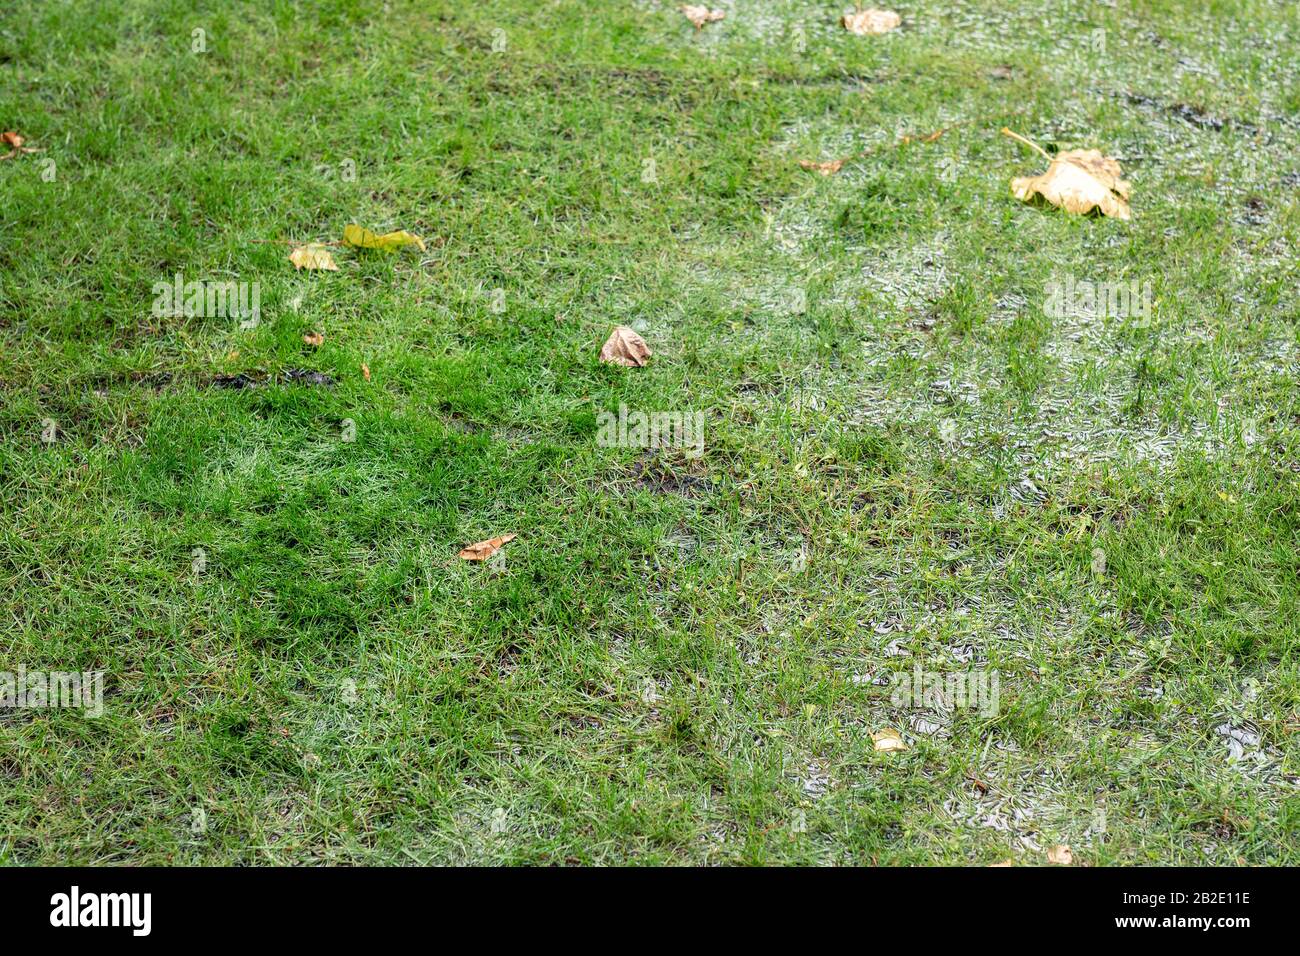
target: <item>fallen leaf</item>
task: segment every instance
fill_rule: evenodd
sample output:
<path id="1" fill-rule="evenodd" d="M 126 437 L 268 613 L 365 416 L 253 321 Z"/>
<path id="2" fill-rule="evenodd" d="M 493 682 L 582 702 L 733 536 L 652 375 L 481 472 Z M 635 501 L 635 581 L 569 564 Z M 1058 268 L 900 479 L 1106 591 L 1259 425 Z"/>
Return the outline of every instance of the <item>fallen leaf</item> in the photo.
<path id="1" fill-rule="evenodd" d="M 921 136 L 903 135 L 900 141 L 900 145 L 906 145 L 914 142 L 925 143 L 931 143 L 937 141 L 947 130 L 947 128 L 941 128 L 931 133 Z"/>
<path id="2" fill-rule="evenodd" d="M 869 9 L 850 14 L 846 12 L 842 19 L 843 25 L 851 33 L 857 35 L 879 35 L 890 31 L 898 27 L 901 23 L 901 17 L 897 12 L 875 9 Z"/>
<path id="3" fill-rule="evenodd" d="M 875 751 L 890 752 L 907 750 L 907 746 L 898 731 L 892 728 L 886 728 L 878 732 L 871 734 Z"/>
<path id="4" fill-rule="evenodd" d="M 339 271 L 330 251 L 324 246 L 318 243 L 312 243 L 296 247 L 290 252 L 289 259 L 298 269 L 333 271 Z"/>
<path id="5" fill-rule="evenodd" d="M 599 358 L 603 362 L 623 365 L 630 367 L 640 367 L 645 365 L 652 353 L 648 345 L 638 333 L 626 326 L 616 326 L 602 347 Z"/>
<path id="6" fill-rule="evenodd" d="M 0 133 L 0 141 L 9 146 L 11 150 L 7 154 L 0 156 L 0 160 L 8 160 L 25 153 L 34 153 L 44 151 L 39 149 L 24 146 L 26 139 L 16 131 L 10 130 Z"/>
<path id="7" fill-rule="evenodd" d="M 1048 863 L 1068 866 L 1073 864 L 1073 857 L 1071 849 L 1068 845 L 1054 845 L 1048 849 L 1047 854 Z"/>
<path id="8" fill-rule="evenodd" d="M 420 237 L 403 230 L 394 231 L 382 235 L 354 224 L 349 224 L 344 228 L 343 240 L 345 244 L 359 248 L 375 249 L 390 252 L 412 245 L 417 246 L 421 251 L 425 251 L 425 243 Z"/>
<path id="9" fill-rule="evenodd" d="M 711 10 L 707 7 L 702 5 L 683 5 L 679 9 L 697 29 L 701 29 L 709 22 L 721 21 L 726 15 L 725 11 L 719 9 Z"/>
<path id="10" fill-rule="evenodd" d="M 369 367 L 366 363 L 361 363 L 360 367 L 365 381 L 370 381 L 371 375 Z"/>
<path id="11" fill-rule="evenodd" d="M 818 172 L 824 176 L 829 176 L 839 171 L 845 163 L 845 159 L 838 159 L 826 162 L 818 162 L 810 160 L 799 160 L 800 167 L 807 170 L 813 170 Z"/>
<path id="12" fill-rule="evenodd" d="M 314 331 L 304 334 L 302 337 L 304 343 L 314 347 L 320 347 L 325 341 L 323 333 Z"/>
<path id="13" fill-rule="evenodd" d="M 1031 146 L 1051 161 L 1047 171 L 1036 177 L 1019 177 L 1012 180 L 1011 189 L 1017 199 L 1028 201 L 1037 193 L 1050 203 L 1074 214 L 1086 214 L 1097 208 L 1106 216 L 1128 221 L 1131 217 L 1128 201 L 1132 186 L 1121 178 L 1122 172 L 1119 162 L 1094 149 L 1063 151 L 1052 157 L 1028 140 L 1004 128 L 1003 133 Z"/>
<path id="14" fill-rule="evenodd" d="M 491 557 L 506 543 L 514 539 L 517 534 L 511 533 L 472 544 L 460 551 L 458 556 L 462 559 L 470 561 L 483 561 Z"/>

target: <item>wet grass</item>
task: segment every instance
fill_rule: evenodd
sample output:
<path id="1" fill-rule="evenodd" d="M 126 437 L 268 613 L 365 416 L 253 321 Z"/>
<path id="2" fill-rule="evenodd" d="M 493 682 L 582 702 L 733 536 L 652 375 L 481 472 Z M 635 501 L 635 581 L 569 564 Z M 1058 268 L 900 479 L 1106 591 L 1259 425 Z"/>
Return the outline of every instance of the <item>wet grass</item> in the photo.
<path id="1" fill-rule="evenodd" d="M 1293 13 L 1278 3 L 1054 5 L 1045 13 L 994 2 L 899 5 L 904 27 L 887 38 L 848 37 L 825 3 L 735 1 L 726 20 L 697 33 L 668 3 L 209 3 L 20 3 L 0 31 L 0 122 L 45 151 L 0 164 L 0 669 L 104 670 L 104 716 L 46 710 L 0 710 L 0 859 L 10 862 L 1038 863 L 1060 842 L 1082 863 L 1297 863 L 1297 679 L 1297 236 L 1300 232 L 1300 41 Z M 1009 178 L 1042 171 L 1042 160 L 997 133 L 1006 124 L 1051 149 L 1094 146 L 1120 158 L 1134 186 L 1133 222 L 1073 218 L 1011 199 Z M 706 454 L 598 445 L 597 414 L 619 407 L 704 413 Z M 151 315 L 152 286 L 180 272 L 188 279 L 260 282 L 262 321 Z M 999 672 L 997 713 L 895 708 L 886 684 L 915 666 L 939 673 Z M 340 252 L 338 274 L 295 273 L 275 240 L 335 239 L 347 222 L 419 232 L 430 248 L 391 257 Z M 1048 283 L 1063 279 L 1151 284 L 1149 317 L 1049 313 Z M 644 370 L 603 367 L 595 357 L 612 324 L 635 326 L 656 352 Z M 458 562 L 459 547 L 513 530 L 498 567 Z M 798 159 L 852 158 L 831 178 L 799 169 Z M 876 752 L 871 733 L 899 727 L 910 749 Z"/>

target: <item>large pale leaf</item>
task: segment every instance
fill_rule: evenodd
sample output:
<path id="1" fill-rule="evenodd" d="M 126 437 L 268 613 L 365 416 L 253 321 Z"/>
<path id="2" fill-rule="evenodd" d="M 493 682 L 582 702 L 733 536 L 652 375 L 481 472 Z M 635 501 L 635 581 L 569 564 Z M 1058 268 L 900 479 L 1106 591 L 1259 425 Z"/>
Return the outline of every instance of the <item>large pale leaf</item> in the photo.
<path id="1" fill-rule="evenodd" d="M 879 35 L 890 31 L 898 27 L 901 23 L 901 18 L 899 14 L 893 11 L 874 9 L 843 14 L 842 22 L 845 28 L 851 33 L 858 35 Z"/>
<path id="2" fill-rule="evenodd" d="M 1036 177 L 1019 177 L 1012 180 L 1011 189 L 1017 199 L 1028 201 L 1038 194 L 1048 202 L 1073 214 L 1087 214 L 1097 209 L 1104 215 L 1123 220 L 1132 218 L 1127 200 L 1131 191 L 1131 185 L 1121 178 L 1122 172 L 1119 162 L 1094 149 L 1064 151 L 1053 157 L 1046 172 Z"/>
<path id="3" fill-rule="evenodd" d="M 718 9 L 712 9 L 702 5 L 684 5 L 679 9 L 697 29 L 702 29 L 707 23 L 723 20 L 726 15 L 725 11 Z"/>

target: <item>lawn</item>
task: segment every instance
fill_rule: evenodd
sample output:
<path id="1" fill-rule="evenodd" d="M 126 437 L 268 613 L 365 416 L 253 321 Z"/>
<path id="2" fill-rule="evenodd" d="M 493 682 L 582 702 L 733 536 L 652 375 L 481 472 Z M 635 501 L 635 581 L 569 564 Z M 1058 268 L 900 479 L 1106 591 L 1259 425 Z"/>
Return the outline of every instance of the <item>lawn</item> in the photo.
<path id="1" fill-rule="evenodd" d="M 727 17 L 696 30 L 671 2 L 502 0 L 10 0 L 0 26 L 0 124 L 37 150 L 0 163 L 0 670 L 102 671 L 103 715 L 66 708 L 0 708 L 0 862 L 12 864 L 1045 864 L 1052 847 L 1070 846 L 1073 864 L 1300 864 L 1300 257 L 1300 21 L 1294 1 L 897 2 L 903 25 L 881 36 L 853 36 L 838 22 L 846 4 L 808 0 L 713 0 Z M 1132 188 L 1129 222 L 1016 200 L 1009 182 L 1048 166 L 1004 125 L 1049 151 L 1093 147 L 1119 160 Z M 890 694 L 900 674 L 997 674 L 997 707 L 913 706 Z M 255 284 L 259 318 L 152 308 L 178 274 L 183 282 Z M 295 270 L 292 243 L 335 241 L 349 224 L 419 234 L 426 246 L 389 253 L 331 246 L 338 271 Z M 700 445 L 602 440 L 602 421 L 622 407 L 702 422 Z M 1137 289 L 1128 309 L 1053 306 L 1054 282 Z M 601 363 L 600 347 L 616 325 L 634 328 L 654 351 L 644 368 Z M 517 534 L 487 563 L 457 557 L 468 543 Z M 846 159 L 831 176 L 799 164 Z"/>

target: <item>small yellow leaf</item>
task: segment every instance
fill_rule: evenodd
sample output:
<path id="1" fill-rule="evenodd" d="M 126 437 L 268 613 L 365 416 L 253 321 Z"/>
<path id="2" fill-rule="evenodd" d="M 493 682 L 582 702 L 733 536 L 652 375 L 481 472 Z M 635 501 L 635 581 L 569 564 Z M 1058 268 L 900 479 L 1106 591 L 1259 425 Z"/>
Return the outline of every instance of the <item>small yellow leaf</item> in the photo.
<path id="1" fill-rule="evenodd" d="M 371 373 L 368 364 L 362 362 L 360 367 L 365 381 L 370 381 L 371 377 Z"/>
<path id="2" fill-rule="evenodd" d="M 329 250 L 323 245 L 316 243 L 295 247 L 289 255 L 289 259 L 297 269 L 333 271 L 339 270 Z"/>
<path id="3" fill-rule="evenodd" d="M 352 247 L 374 249 L 388 252 L 392 252 L 407 246 L 416 245 L 422 252 L 426 248 L 423 239 L 404 230 L 390 232 L 382 235 L 354 224 L 350 224 L 345 227 L 343 237 L 344 243 Z"/>
<path id="4" fill-rule="evenodd" d="M 901 23 L 901 17 L 897 12 L 875 9 L 843 14 L 842 22 L 845 28 L 851 33 L 857 35 L 879 35 L 890 31 L 898 27 Z"/>
<path id="5" fill-rule="evenodd" d="M 314 347 L 319 347 L 323 345 L 324 339 L 323 333 L 315 331 L 304 334 L 302 337 L 304 343 Z"/>
<path id="6" fill-rule="evenodd" d="M 1048 849 L 1047 854 L 1048 862 L 1055 865 L 1061 865 L 1068 866 L 1073 864 L 1073 857 L 1071 849 L 1068 845 L 1054 845 Z"/>
<path id="7" fill-rule="evenodd" d="M 829 176 L 839 171 L 845 163 L 845 159 L 838 159 L 825 162 L 820 162 L 809 160 L 800 160 L 799 164 L 801 168 L 818 172 L 824 176 Z"/>
<path id="8" fill-rule="evenodd" d="M 496 553 L 504 544 L 514 539 L 516 534 L 511 533 L 469 545 L 460 551 L 458 556 L 462 559 L 470 561 L 482 561 L 486 560 Z"/>
<path id="9" fill-rule="evenodd" d="M 881 752 L 891 752 L 907 750 L 907 746 L 898 730 L 891 728 L 886 728 L 878 732 L 871 734 L 875 750 Z"/>
<path id="10" fill-rule="evenodd" d="M 707 7 L 702 5 L 684 5 L 679 9 L 697 29 L 701 29 L 709 22 L 721 21 L 726 15 L 724 10 L 717 9 L 711 10 Z"/>

